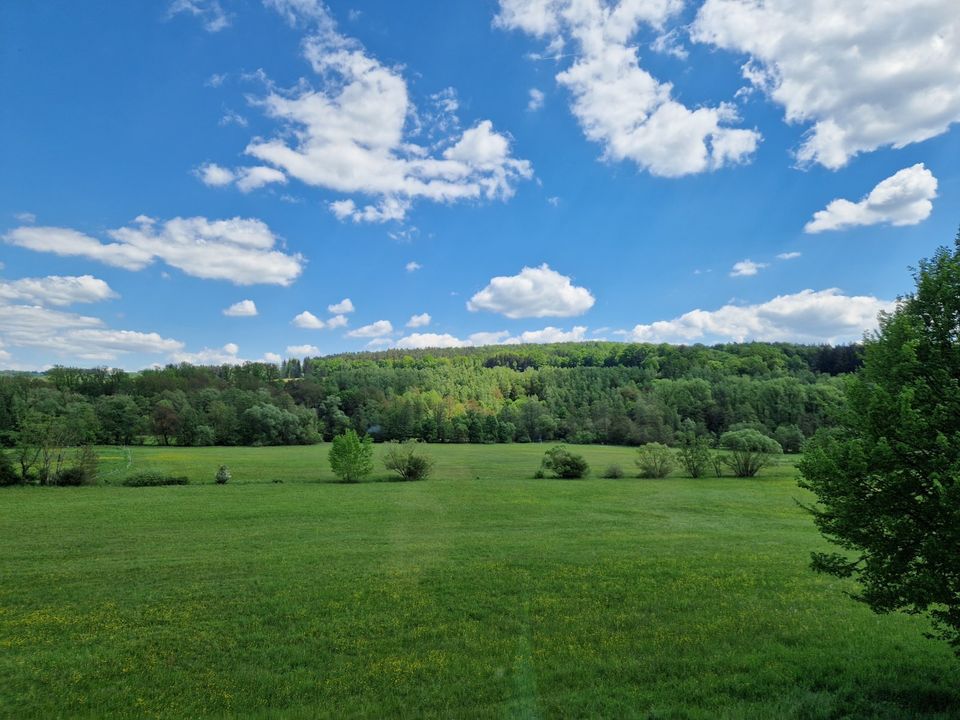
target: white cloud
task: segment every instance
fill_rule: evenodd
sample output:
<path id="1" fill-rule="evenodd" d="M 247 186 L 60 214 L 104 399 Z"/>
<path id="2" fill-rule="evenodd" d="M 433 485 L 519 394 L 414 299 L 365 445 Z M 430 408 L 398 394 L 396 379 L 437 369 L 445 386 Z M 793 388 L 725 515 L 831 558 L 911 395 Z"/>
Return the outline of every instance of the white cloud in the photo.
<path id="1" fill-rule="evenodd" d="M 805 227 L 805 232 L 812 233 L 885 223 L 899 226 L 916 224 L 926 219 L 932 211 L 932 200 L 936 197 L 938 181 L 922 162 L 901 170 L 877 184 L 872 191 L 857 203 L 842 199 L 835 199 L 823 210 L 816 212 L 813 218 Z"/>
<path id="2" fill-rule="evenodd" d="M 326 322 L 327 328 L 333 329 L 346 326 L 348 324 L 348 320 L 346 316 L 341 314 L 339 314 L 329 318 Z"/>
<path id="3" fill-rule="evenodd" d="M 747 161 L 761 138 L 755 130 L 729 127 L 740 120 L 734 107 L 727 103 L 690 109 L 673 98 L 672 84 L 661 82 L 641 67 L 637 47 L 631 44 L 642 23 L 658 30 L 683 9 L 683 0 L 624 0 L 609 4 L 603 0 L 500 0 L 500 11 L 494 22 L 498 27 L 523 31 L 539 38 L 552 39 L 551 45 L 558 48 L 557 38 L 573 41 L 575 62 L 555 77 L 572 94 L 572 110 L 588 139 L 602 145 L 604 158 L 615 161 L 630 160 L 656 176 L 675 177 L 707 171 Z"/>
<path id="4" fill-rule="evenodd" d="M 504 340 L 504 344 L 539 344 L 550 343 L 579 342 L 583 340 L 586 334 L 587 328 L 584 326 L 575 326 L 569 331 L 564 331 L 555 327 L 549 326 L 540 330 L 532 331 L 526 331 L 517 336 L 509 337 Z"/>
<path id="5" fill-rule="evenodd" d="M 298 327 L 308 329 L 321 329 L 327 326 L 325 322 L 308 311 L 305 310 L 296 316 L 295 317 L 292 322 Z"/>
<path id="6" fill-rule="evenodd" d="M 535 112 L 539 110 L 543 107 L 545 100 L 545 96 L 544 92 L 536 88 L 531 88 L 529 91 L 529 98 L 527 106 L 527 110 L 530 112 Z"/>
<path id="7" fill-rule="evenodd" d="M 51 276 L 36 278 L 25 278 L 10 282 L 0 280 L 0 301 L 10 301 L 41 305 L 65 306 L 77 303 L 94 303 L 119 297 L 105 281 L 89 275 L 81 276 Z"/>
<path id="8" fill-rule="evenodd" d="M 35 223 L 37 218 L 34 213 L 26 212 L 20 212 L 14 214 L 14 218 L 19 222 L 27 224 L 31 224 Z"/>
<path id="9" fill-rule="evenodd" d="M 218 123 L 221 126 L 227 126 L 233 124 L 243 127 L 248 126 L 248 120 L 235 111 L 227 109 L 221 118 Z"/>
<path id="10" fill-rule="evenodd" d="M 270 0 L 266 2 L 292 24 L 310 28 L 301 48 L 318 78 L 316 87 L 304 80 L 292 90 L 282 91 L 269 84 L 266 96 L 253 102 L 279 125 L 273 137 L 253 137 L 244 152 L 275 170 L 279 176 L 294 178 L 308 185 L 362 198 L 344 198 L 329 205 L 338 218 L 363 222 L 400 221 L 417 198 L 442 202 L 510 198 L 519 182 L 533 176 L 530 162 L 512 157 L 509 136 L 495 131 L 490 120 L 480 120 L 463 132 L 454 114 L 459 106 L 450 88 L 432 96 L 437 113 L 417 112 L 401 68 L 384 65 L 354 39 L 340 34 L 322 3 L 309 0 Z M 202 180 L 227 184 L 246 171 L 242 168 L 218 173 L 208 163 L 197 171 Z"/>
<path id="11" fill-rule="evenodd" d="M 780 260 L 787 261 L 801 257 L 801 253 L 796 251 L 791 251 L 778 254 L 777 257 Z"/>
<path id="12" fill-rule="evenodd" d="M 876 329 L 878 312 L 892 310 L 895 303 L 870 296 L 846 296 L 837 288 L 819 291 L 805 290 L 798 293 L 778 296 L 767 302 L 747 306 L 727 305 L 712 311 L 697 309 L 671 320 L 637 325 L 627 336 L 635 342 L 677 342 L 730 341 L 741 342 L 749 340 L 812 343 L 833 343 L 859 340 L 865 332 Z"/>
<path id="13" fill-rule="evenodd" d="M 572 285 L 571 278 L 560 274 L 544 264 L 536 268 L 524 267 L 518 275 L 493 277 L 485 288 L 474 295 L 467 303 L 467 308 L 471 311 L 485 310 L 500 313 L 510 318 L 541 317 L 569 317 L 583 314 L 593 306 L 595 301 L 589 290 Z"/>
<path id="14" fill-rule="evenodd" d="M 226 220 L 209 220 L 203 217 L 175 218 L 159 225 L 150 218 L 139 216 L 133 225 L 107 232 L 114 242 L 105 243 L 69 228 L 45 227 L 19 227 L 2 236 L 6 242 L 33 250 L 67 256 L 81 256 L 130 270 L 139 270 L 159 259 L 189 275 L 200 278 L 229 280 L 239 285 L 262 284 L 290 285 L 302 272 L 303 258 L 300 254 L 288 255 L 274 249 L 278 239 L 263 222 L 255 219 L 234 218 Z"/>
<path id="15" fill-rule="evenodd" d="M 230 19 L 221 6 L 219 0 L 173 0 L 170 4 L 168 10 L 168 17 L 172 17 L 181 13 L 185 13 L 197 18 L 202 22 L 205 30 L 214 33 L 224 29 L 230 25 Z"/>
<path id="16" fill-rule="evenodd" d="M 335 314 L 345 314 L 354 312 L 355 308 L 350 298 L 345 298 L 338 303 L 328 305 L 328 312 Z"/>
<path id="17" fill-rule="evenodd" d="M 226 73 L 212 73 L 205 82 L 204 85 L 209 87 L 216 88 L 221 87 L 226 80 L 228 76 Z"/>
<path id="18" fill-rule="evenodd" d="M 313 345 L 307 344 L 302 345 L 288 346 L 286 349 L 286 353 L 288 357 L 314 356 L 318 356 L 320 352 L 319 348 Z"/>
<path id="19" fill-rule="evenodd" d="M 477 332 L 470 335 L 469 340 L 470 344 L 475 346 L 494 345 L 503 343 L 510 335 L 509 331 L 496 331 L 492 332 Z"/>
<path id="20" fill-rule="evenodd" d="M 266 352 L 263 357 L 263 361 L 272 364 L 279 365 L 283 359 L 281 355 L 270 352 Z"/>
<path id="21" fill-rule="evenodd" d="M 178 352 L 173 354 L 171 359 L 177 363 L 188 363 L 196 365 L 224 365 L 241 364 L 246 361 L 238 357 L 239 347 L 234 343 L 228 343 L 221 348 L 204 348 L 197 352 Z"/>
<path id="22" fill-rule="evenodd" d="M 754 262 L 749 259 L 745 259 L 734 264 L 730 273 L 730 277 L 735 277 L 754 276 L 758 274 L 759 270 L 768 267 L 768 263 L 760 263 Z"/>
<path id="23" fill-rule="evenodd" d="M 396 347 L 402 349 L 439 348 L 463 347 L 471 343 L 459 339 L 449 334 L 422 333 L 413 333 L 404 337 L 397 341 Z"/>
<path id="24" fill-rule="evenodd" d="M 246 299 L 234 304 L 222 311 L 225 316 L 236 317 L 250 317 L 257 316 L 258 312 L 254 301 Z"/>
<path id="25" fill-rule="evenodd" d="M 378 320 L 378 321 L 356 329 L 347 333 L 347 337 L 360 338 L 379 338 L 393 333 L 393 327 L 391 322 L 387 320 Z"/>
<path id="26" fill-rule="evenodd" d="M 421 314 L 413 315 L 406 324 L 406 326 L 412 328 L 423 327 L 429 325 L 432 320 L 430 313 L 423 313 Z"/>
<path id="27" fill-rule="evenodd" d="M 194 171 L 204 184 L 213 187 L 222 187 L 232 184 L 245 193 L 272 183 L 286 184 L 287 179 L 283 173 L 271 167 L 263 166 L 242 167 L 235 170 L 223 167 L 214 163 L 204 163 Z"/>
<path id="28" fill-rule="evenodd" d="M 0 345 L 41 349 L 72 361 L 107 361 L 115 359 L 119 355 L 131 352 L 146 353 L 167 353 L 182 350 L 183 344 L 176 340 L 165 338 L 156 333 L 146 333 L 135 331 L 110 329 L 98 318 L 55 310 L 36 305 L 5 305 L 0 305 Z"/>
<path id="29" fill-rule="evenodd" d="M 801 163 L 816 162 L 833 169 L 844 166 L 854 155 L 886 146 L 900 147 L 939 135 L 960 118 L 960 14 L 955 0 L 901 0 L 886 2 L 851 0 L 705 0 L 692 27 L 692 39 L 750 56 L 743 66 L 743 76 L 784 108 L 787 122 L 811 125 L 797 156 Z"/>
<path id="30" fill-rule="evenodd" d="M 414 272 L 422 268 L 421 264 L 415 261 L 409 261 L 405 266 L 406 272 Z"/>

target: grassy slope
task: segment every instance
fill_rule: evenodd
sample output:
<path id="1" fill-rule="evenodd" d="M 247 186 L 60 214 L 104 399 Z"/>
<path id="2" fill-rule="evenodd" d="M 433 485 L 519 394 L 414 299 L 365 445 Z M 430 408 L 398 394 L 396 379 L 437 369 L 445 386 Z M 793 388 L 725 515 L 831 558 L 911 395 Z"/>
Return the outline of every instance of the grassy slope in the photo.
<path id="1" fill-rule="evenodd" d="M 807 553 L 821 542 L 793 498 L 801 497 L 788 464 L 768 471 L 763 479 L 531 481 L 543 446 L 447 446 L 430 448 L 438 462 L 436 479 L 421 484 L 375 483 L 352 486 L 304 481 L 330 478 L 325 447 L 244 449 L 133 449 L 132 467 L 163 467 L 209 484 L 219 462 L 229 463 L 235 479 L 228 486 L 198 485 L 169 488 L 19 488 L 0 491 L 0 709 L 4 717 L 113 716 L 411 717 L 894 718 L 960 716 L 960 665 L 942 645 L 923 639 L 921 619 L 874 615 L 841 594 L 848 587 L 807 571 Z M 582 449 L 597 471 L 612 461 L 631 468 L 630 449 L 593 447 Z M 117 481 L 126 470 L 125 455 L 108 449 L 104 468 Z"/>

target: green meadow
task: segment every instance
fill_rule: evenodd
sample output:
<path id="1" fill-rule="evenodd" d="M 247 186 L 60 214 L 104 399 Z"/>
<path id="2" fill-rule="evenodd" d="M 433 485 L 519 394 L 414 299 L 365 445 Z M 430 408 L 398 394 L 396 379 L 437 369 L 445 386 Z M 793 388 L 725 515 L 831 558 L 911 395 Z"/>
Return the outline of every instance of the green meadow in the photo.
<path id="1" fill-rule="evenodd" d="M 357 486 L 334 483 L 325 446 L 268 448 L 102 448 L 101 485 L 75 488 L 16 487 L 0 489 L 0 716 L 7 718 L 105 717 L 558 718 L 953 718 L 960 716 L 960 665 L 946 646 L 924 638 L 925 620 L 901 615 L 878 616 L 846 597 L 852 586 L 808 571 L 809 552 L 825 545 L 797 501 L 810 499 L 797 486 L 792 457 L 752 478 L 637 480 L 631 448 L 580 446 L 595 474 L 587 480 L 533 480 L 545 445 L 431 445 L 437 467 L 431 480 L 415 483 L 388 482 L 385 471 Z M 129 488 L 118 485 L 127 474 L 149 467 L 192 479 L 186 487 Z M 598 476 L 608 464 L 620 463 L 629 477 L 612 481 Z M 220 463 L 228 464 L 234 478 L 220 487 L 212 481 Z"/>

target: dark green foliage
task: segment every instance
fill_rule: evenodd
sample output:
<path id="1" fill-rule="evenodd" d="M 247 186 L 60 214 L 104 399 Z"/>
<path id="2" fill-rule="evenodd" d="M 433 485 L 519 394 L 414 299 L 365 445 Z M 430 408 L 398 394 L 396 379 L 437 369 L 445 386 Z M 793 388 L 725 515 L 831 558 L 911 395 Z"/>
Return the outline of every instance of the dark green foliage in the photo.
<path id="1" fill-rule="evenodd" d="M 563 444 L 553 447 L 546 452 L 541 463 L 541 469 L 544 473 L 551 472 L 555 477 L 563 479 L 577 479 L 585 477 L 589 472 L 589 466 L 586 460 L 580 455 L 570 452 Z"/>
<path id="2" fill-rule="evenodd" d="M 21 484 L 22 478 L 15 469 L 12 461 L 8 454 L 0 449 L 0 487 Z"/>
<path id="3" fill-rule="evenodd" d="M 89 483 L 87 474 L 81 466 L 74 465 L 63 468 L 54 475 L 50 484 L 58 486 L 81 486 Z"/>
<path id="4" fill-rule="evenodd" d="M 754 477 L 761 468 L 770 463 L 772 455 L 782 454 L 782 448 L 776 441 L 762 434 L 758 430 L 746 429 L 724 433 L 720 439 L 720 446 L 729 451 L 725 457 L 725 461 L 737 477 Z"/>
<path id="5" fill-rule="evenodd" d="M 848 408 L 838 429 L 820 433 L 809 443 L 801 465 L 802 485 L 816 494 L 818 503 L 809 508 L 822 534 L 842 549 L 842 554 L 814 554 L 815 570 L 859 581 L 857 597 L 878 612 L 930 613 L 941 635 L 960 655 L 960 336 L 960 234 L 955 251 L 940 248 L 931 259 L 921 261 L 915 273 L 916 291 L 900 300 L 894 313 L 882 315 L 878 333 L 866 342 L 863 368 L 847 385 Z"/>
<path id="6" fill-rule="evenodd" d="M 399 475 L 401 480 L 408 481 L 425 480 L 431 473 L 433 466 L 433 461 L 425 452 L 422 442 L 412 440 L 401 443 L 391 442 L 384 452 L 383 462 L 386 469 Z"/>
<path id="7" fill-rule="evenodd" d="M 354 430 L 347 430 L 345 433 L 334 438 L 329 453 L 329 462 L 332 470 L 339 477 L 342 482 L 351 483 L 358 482 L 367 477 L 373 471 L 373 441 L 371 437 L 366 435 L 361 439 Z"/>
<path id="8" fill-rule="evenodd" d="M 221 464 L 218 469 L 215 478 L 216 484 L 226 484 L 231 478 L 231 474 L 229 468 L 225 465 Z"/>
<path id="9" fill-rule="evenodd" d="M 687 432 L 718 435 L 745 422 L 769 436 L 782 426 L 795 426 L 806 436 L 832 423 L 842 400 L 842 379 L 832 375 L 854 366 L 858 349 L 758 343 L 683 347 L 598 342 L 523 347 L 393 351 L 290 360 L 281 367 L 262 363 L 201 368 L 184 364 L 132 373 L 100 369 L 55 368 L 42 375 L 0 375 L 0 446 L 14 447 L 27 414 L 34 412 L 64 420 L 76 437 L 65 445 L 90 443 L 131 445 L 148 441 L 177 446 L 306 444 L 331 439 L 350 428 L 386 441 L 415 438 L 441 443 L 586 442 L 638 446 L 648 442 L 672 444 Z M 43 460 L 28 471 L 41 479 L 48 476 Z"/>
<path id="10" fill-rule="evenodd" d="M 619 479 L 624 477 L 625 475 L 624 471 L 619 464 L 610 464 L 604 471 L 602 475 L 603 478 L 612 479 Z"/>
<path id="11" fill-rule="evenodd" d="M 146 487 L 163 486 L 184 485 L 189 484 L 188 478 L 179 476 L 171 476 L 156 470 L 148 470 L 136 473 L 129 476 L 124 480 L 122 484 L 129 487 Z"/>
<path id="12" fill-rule="evenodd" d="M 704 438 L 689 434 L 681 443 L 678 456 L 681 465 L 689 476 L 693 478 L 699 478 L 706 474 L 711 464 L 711 458 L 708 441 Z"/>
<path id="13" fill-rule="evenodd" d="M 674 465 L 674 453 L 665 445 L 656 442 L 646 444 L 639 448 L 636 463 L 639 469 L 640 477 L 647 478 L 663 478 L 670 474 Z"/>
<path id="14" fill-rule="evenodd" d="M 781 446 L 784 453 L 793 454 L 800 453 L 805 442 L 805 438 L 801 430 L 795 425 L 780 425 L 775 431 L 773 437 Z"/>

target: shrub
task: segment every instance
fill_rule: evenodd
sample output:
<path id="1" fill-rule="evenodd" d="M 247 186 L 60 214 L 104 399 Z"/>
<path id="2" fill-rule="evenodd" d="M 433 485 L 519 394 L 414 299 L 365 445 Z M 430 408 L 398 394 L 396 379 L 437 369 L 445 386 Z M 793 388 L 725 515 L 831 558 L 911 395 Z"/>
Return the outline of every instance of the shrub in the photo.
<path id="1" fill-rule="evenodd" d="M 413 481 L 426 479 L 432 471 L 433 465 L 433 460 L 422 452 L 422 443 L 415 440 L 409 440 L 402 443 L 390 443 L 383 460 L 386 469 L 395 472 L 405 481 Z"/>
<path id="2" fill-rule="evenodd" d="M 640 469 L 640 476 L 644 478 L 664 478 L 672 471 L 674 462 L 673 453 L 667 446 L 660 443 L 652 442 L 639 447 L 636 463 Z"/>
<path id="3" fill-rule="evenodd" d="M 169 476 L 154 470 L 146 470 L 129 476 L 124 480 L 122 484 L 129 487 L 143 487 L 185 485 L 189 483 L 188 477 Z"/>
<path id="4" fill-rule="evenodd" d="M 344 482 L 350 483 L 357 482 L 368 476 L 373 471 L 373 439 L 365 435 L 362 440 L 354 430 L 347 430 L 344 434 L 334 437 L 329 455 L 329 462 L 334 473 Z"/>
<path id="5" fill-rule="evenodd" d="M 693 478 L 698 478 L 704 475 L 710 466 L 711 460 L 708 443 L 705 439 L 694 436 L 688 436 L 681 445 L 678 455 L 680 463 L 689 476 Z"/>
<path id="6" fill-rule="evenodd" d="M 803 447 L 805 441 L 805 437 L 799 427 L 795 425 L 782 425 L 777 427 L 774 433 L 774 438 L 781 446 L 784 453 L 800 453 Z"/>
<path id="7" fill-rule="evenodd" d="M 0 486 L 9 486 L 19 484 L 24 481 L 16 471 L 8 455 L 0 450 Z"/>
<path id="8" fill-rule="evenodd" d="M 722 453 L 715 453 L 710 456 L 710 464 L 716 477 L 718 478 L 722 477 L 724 468 L 728 465 L 726 456 Z"/>
<path id="9" fill-rule="evenodd" d="M 772 455 L 782 453 L 782 449 L 779 443 L 755 430 L 745 429 L 746 430 L 730 431 L 723 434 L 720 441 L 721 446 L 730 451 L 725 460 L 726 464 L 732 469 L 737 477 L 753 477 L 761 468 L 770 463 Z"/>
<path id="10" fill-rule="evenodd" d="M 604 471 L 602 477 L 610 479 L 618 479 L 623 478 L 625 474 L 622 468 L 619 464 L 610 464 Z"/>
<path id="11" fill-rule="evenodd" d="M 58 486 L 81 486 L 89 483 L 87 474 L 82 466 L 76 465 L 63 468 L 53 476 L 51 484 Z"/>
<path id="12" fill-rule="evenodd" d="M 572 453 L 562 445 L 558 445 L 547 451 L 541 463 L 541 472 L 552 472 L 556 477 L 564 479 L 581 479 L 589 473 L 589 465 L 582 456 Z"/>
<path id="13" fill-rule="evenodd" d="M 533 476 L 534 479 L 544 479 L 546 476 L 545 472 L 542 467 L 535 471 L 535 472 Z"/>
<path id="14" fill-rule="evenodd" d="M 229 469 L 226 465 L 221 464 L 218 469 L 215 478 L 217 484 L 226 484 L 230 480 L 232 476 Z"/>

